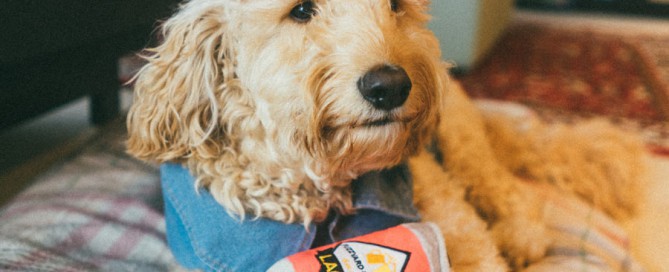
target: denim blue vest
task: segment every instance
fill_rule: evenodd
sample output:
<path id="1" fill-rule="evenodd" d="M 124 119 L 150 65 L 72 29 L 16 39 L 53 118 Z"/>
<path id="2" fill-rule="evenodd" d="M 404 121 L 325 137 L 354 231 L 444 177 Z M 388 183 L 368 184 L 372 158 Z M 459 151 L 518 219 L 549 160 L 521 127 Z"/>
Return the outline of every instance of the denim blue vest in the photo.
<path id="1" fill-rule="evenodd" d="M 197 193 L 194 184 L 194 179 L 187 169 L 177 164 L 165 164 L 160 167 L 165 209 L 168 244 L 179 263 L 187 268 L 208 271 L 264 271 L 277 261 L 287 256 L 309 249 L 313 246 L 344 240 L 405 223 L 420 221 L 412 200 L 412 180 L 407 166 L 403 165 L 387 170 L 367 173 L 353 182 L 353 202 L 357 214 L 347 216 L 332 214 L 326 222 L 320 225 L 312 224 L 306 227 L 300 224 L 286 224 L 266 219 L 240 221 L 228 215 L 223 207 L 217 203 L 207 190 L 201 188 Z"/>

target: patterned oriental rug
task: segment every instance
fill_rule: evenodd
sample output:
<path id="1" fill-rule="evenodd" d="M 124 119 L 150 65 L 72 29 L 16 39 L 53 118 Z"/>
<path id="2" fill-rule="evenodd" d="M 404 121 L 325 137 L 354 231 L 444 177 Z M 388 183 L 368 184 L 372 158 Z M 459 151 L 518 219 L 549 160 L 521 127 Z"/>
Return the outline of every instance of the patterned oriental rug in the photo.
<path id="1" fill-rule="evenodd" d="M 526 20 L 516 20 L 485 59 L 467 73 L 458 77 L 471 97 L 495 99 L 518 102 L 531 107 L 547 120 L 573 121 L 577 119 L 604 116 L 623 128 L 641 132 L 656 153 L 669 155 L 669 35 L 654 35 L 629 31 L 618 33 L 603 30 L 599 27 L 563 27 L 558 24 Z"/>

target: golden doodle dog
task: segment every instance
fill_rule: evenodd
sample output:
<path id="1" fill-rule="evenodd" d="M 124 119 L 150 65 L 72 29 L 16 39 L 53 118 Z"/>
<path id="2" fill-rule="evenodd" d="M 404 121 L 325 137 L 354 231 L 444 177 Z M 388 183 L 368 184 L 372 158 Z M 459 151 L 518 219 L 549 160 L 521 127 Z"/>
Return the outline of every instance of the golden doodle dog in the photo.
<path id="1" fill-rule="evenodd" d="M 618 219 L 634 213 L 639 189 L 634 183 L 640 174 L 638 158 L 641 149 L 636 142 L 597 122 L 568 128 L 543 125 L 520 129 L 513 122 L 478 109 L 449 77 L 435 37 L 426 27 L 428 0 L 191 0 L 163 25 L 164 42 L 149 51 L 148 62 L 135 81 L 136 97 L 128 118 L 128 153 L 149 162 L 181 162 L 230 214 L 267 218 L 281 222 L 306 224 L 323 221 L 330 213 L 353 214 L 350 183 L 362 174 L 408 162 L 414 179 L 414 200 L 424 221 L 433 221 L 442 229 L 453 271 L 504 271 L 509 268 L 520 269 L 544 256 L 551 240 L 542 216 L 542 204 L 524 184 L 531 180 L 571 191 Z"/>

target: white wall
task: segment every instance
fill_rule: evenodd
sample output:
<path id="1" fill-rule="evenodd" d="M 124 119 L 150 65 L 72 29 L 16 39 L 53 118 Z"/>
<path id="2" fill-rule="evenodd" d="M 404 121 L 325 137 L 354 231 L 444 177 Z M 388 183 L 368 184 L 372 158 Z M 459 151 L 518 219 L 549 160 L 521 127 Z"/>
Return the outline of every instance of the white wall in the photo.
<path id="1" fill-rule="evenodd" d="M 513 0 L 432 0 L 431 9 L 433 20 L 429 26 L 433 30 L 440 40 L 444 59 L 455 61 L 461 68 L 466 69 L 486 55 L 489 49 L 493 46 L 508 24 L 513 13 Z"/>
<path id="2" fill-rule="evenodd" d="M 429 25 L 432 30 L 439 39 L 444 60 L 454 61 L 459 65 L 467 67 L 473 61 L 478 18 L 478 10 L 479 0 L 432 0 L 431 7 L 432 20 Z"/>

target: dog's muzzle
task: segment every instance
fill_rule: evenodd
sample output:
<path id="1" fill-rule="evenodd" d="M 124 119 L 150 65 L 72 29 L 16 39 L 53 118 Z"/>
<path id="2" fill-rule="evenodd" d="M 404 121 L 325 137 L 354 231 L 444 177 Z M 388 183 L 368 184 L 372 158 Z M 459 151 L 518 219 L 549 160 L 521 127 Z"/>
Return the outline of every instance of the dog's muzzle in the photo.
<path id="1" fill-rule="evenodd" d="M 383 64 L 375 67 L 370 70 L 358 80 L 357 85 L 359 91 L 365 100 L 372 104 L 376 109 L 388 111 L 402 106 L 408 97 L 412 86 L 411 80 L 405 70 L 399 66 Z"/>

